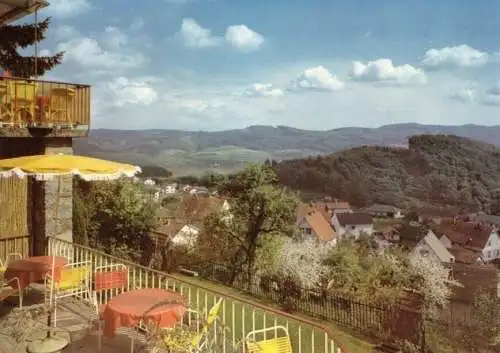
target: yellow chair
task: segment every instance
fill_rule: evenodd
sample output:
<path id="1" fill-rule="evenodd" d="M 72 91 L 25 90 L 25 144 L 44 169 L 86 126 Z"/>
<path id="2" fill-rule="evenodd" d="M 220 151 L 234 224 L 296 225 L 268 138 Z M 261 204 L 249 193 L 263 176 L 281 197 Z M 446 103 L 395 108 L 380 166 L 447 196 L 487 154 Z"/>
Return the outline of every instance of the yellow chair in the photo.
<path id="1" fill-rule="evenodd" d="M 54 306 L 55 308 L 53 318 L 54 327 L 56 326 L 57 316 L 56 317 L 57 305 L 57 300 L 68 297 L 79 297 L 83 299 L 85 295 L 90 302 L 92 301 L 91 286 L 91 265 L 90 261 L 74 263 L 65 265 L 61 270 L 59 279 L 52 283 L 52 279 L 51 275 L 46 276 L 45 287 L 46 293 L 45 297 L 47 301 L 47 293 L 49 300 L 54 300 Z"/>
<path id="2" fill-rule="evenodd" d="M 268 328 L 249 332 L 246 337 L 247 353 L 293 353 L 290 337 L 287 329 L 281 325 Z M 259 340 L 257 340 L 257 336 L 264 336 Z M 266 338 L 269 334 L 272 338 Z"/>
<path id="3" fill-rule="evenodd" d="M 9 109 L 14 119 L 14 123 L 19 123 L 23 121 L 29 123 L 35 120 L 36 116 L 36 99 L 37 83 L 20 79 L 8 79 L 8 91 L 7 98 L 9 106 Z"/>
<path id="4" fill-rule="evenodd" d="M 71 88 L 65 87 L 52 87 L 50 95 L 50 123 L 55 123 L 59 124 L 64 123 L 68 124 L 72 123 L 71 118 L 71 110 L 73 107 L 73 102 L 75 94 L 75 90 Z"/>
<path id="5" fill-rule="evenodd" d="M 207 346 L 208 342 L 208 337 L 209 330 L 217 318 L 219 314 L 223 299 L 221 297 L 209 311 L 207 317 L 201 330 L 197 332 L 192 333 L 190 337 L 183 337 L 182 341 L 186 340 L 186 344 L 189 340 L 189 348 L 188 352 L 192 353 L 196 353 L 201 351 Z M 165 346 L 168 347 L 179 342 L 173 342 L 168 334 L 168 329 L 164 329 L 166 334 L 163 339 Z M 188 313 L 194 313 L 199 315 L 199 313 L 192 310 L 188 310 Z"/>

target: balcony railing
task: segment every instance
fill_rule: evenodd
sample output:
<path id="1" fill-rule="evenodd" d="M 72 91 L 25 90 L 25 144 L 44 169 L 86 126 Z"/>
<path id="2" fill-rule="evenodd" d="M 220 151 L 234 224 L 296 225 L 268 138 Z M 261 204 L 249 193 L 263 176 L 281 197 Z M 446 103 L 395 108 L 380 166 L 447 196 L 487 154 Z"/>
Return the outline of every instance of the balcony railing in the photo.
<path id="1" fill-rule="evenodd" d="M 212 328 L 214 338 L 224 343 L 221 350 L 225 353 L 229 351 L 229 347 L 240 346 L 249 331 L 272 327 L 279 325 L 285 326 L 289 331 L 294 353 L 347 353 L 334 339 L 326 328 L 317 323 L 286 313 L 237 297 L 215 291 L 165 273 L 147 268 L 94 250 L 90 248 L 50 237 L 48 247 L 48 255 L 63 256 L 74 262 L 89 261 L 93 267 L 110 265 L 120 263 L 126 265 L 129 271 L 129 289 L 136 288 L 163 288 L 180 292 L 193 308 L 209 308 L 216 303 L 217 298 L 223 297 L 224 299 L 219 317 L 222 324 L 227 330 L 217 330 L 217 323 Z M 100 298 L 101 304 L 106 302 L 119 292 L 110 292 Z"/>
<path id="2" fill-rule="evenodd" d="M 90 125 L 90 86 L 67 83 L 5 77 L 0 77 L 0 126 L 36 128 L 74 127 Z"/>

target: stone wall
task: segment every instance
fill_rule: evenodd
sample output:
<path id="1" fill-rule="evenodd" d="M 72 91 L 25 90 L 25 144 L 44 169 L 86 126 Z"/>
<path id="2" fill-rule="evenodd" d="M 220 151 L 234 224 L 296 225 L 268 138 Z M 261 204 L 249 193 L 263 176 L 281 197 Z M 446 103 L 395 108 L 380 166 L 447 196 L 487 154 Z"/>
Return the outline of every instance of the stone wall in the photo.
<path id="1" fill-rule="evenodd" d="M 72 176 L 66 176 L 45 182 L 45 198 L 44 202 L 45 210 L 45 237 L 51 236 L 55 236 L 63 240 L 72 241 L 72 204 L 73 180 Z M 70 139 L 48 139 L 45 148 L 45 154 L 73 154 L 72 144 L 72 140 Z"/>

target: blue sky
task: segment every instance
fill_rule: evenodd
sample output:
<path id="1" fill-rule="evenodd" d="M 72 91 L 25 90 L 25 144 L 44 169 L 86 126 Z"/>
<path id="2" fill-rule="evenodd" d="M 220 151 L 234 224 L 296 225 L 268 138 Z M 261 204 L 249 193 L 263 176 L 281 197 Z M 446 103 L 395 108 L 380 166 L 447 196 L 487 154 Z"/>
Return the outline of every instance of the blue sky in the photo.
<path id="1" fill-rule="evenodd" d="M 430 124 L 500 124 L 500 41 L 500 2 L 488 0 L 341 0 L 255 0 L 251 1 L 233 0 L 51 0 L 51 5 L 40 14 L 52 16 L 53 20 L 48 39 L 41 45 L 42 53 L 66 50 L 65 62 L 47 76 L 51 78 L 93 84 L 93 127 L 141 129 L 147 128 L 209 130 L 240 128 L 256 124 L 283 125 L 319 130 L 351 126 L 377 127 L 385 124 L 411 122 Z"/>

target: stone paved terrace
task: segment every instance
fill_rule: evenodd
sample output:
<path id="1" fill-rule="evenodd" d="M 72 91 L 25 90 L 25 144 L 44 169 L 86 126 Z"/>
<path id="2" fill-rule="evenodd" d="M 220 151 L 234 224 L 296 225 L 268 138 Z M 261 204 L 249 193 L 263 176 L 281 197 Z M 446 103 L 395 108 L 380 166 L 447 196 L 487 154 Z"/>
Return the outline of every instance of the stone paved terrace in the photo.
<path id="1" fill-rule="evenodd" d="M 46 332 L 47 315 L 40 312 L 43 305 L 43 298 L 38 289 L 31 289 L 25 297 L 25 304 L 21 310 L 17 306 L 17 298 L 11 298 L 0 307 L 0 353 L 26 353 L 26 348 L 30 341 L 44 336 Z M 97 334 L 90 329 L 89 324 L 92 317 L 92 310 L 89 305 L 71 298 L 58 303 L 57 318 L 57 334 L 67 338 L 70 343 L 64 352 L 92 353 L 97 352 Z M 118 353 L 130 351 L 130 336 L 118 333 L 113 339 L 103 339 L 102 353 Z M 136 334 L 136 352 L 144 345 L 142 337 Z"/>

